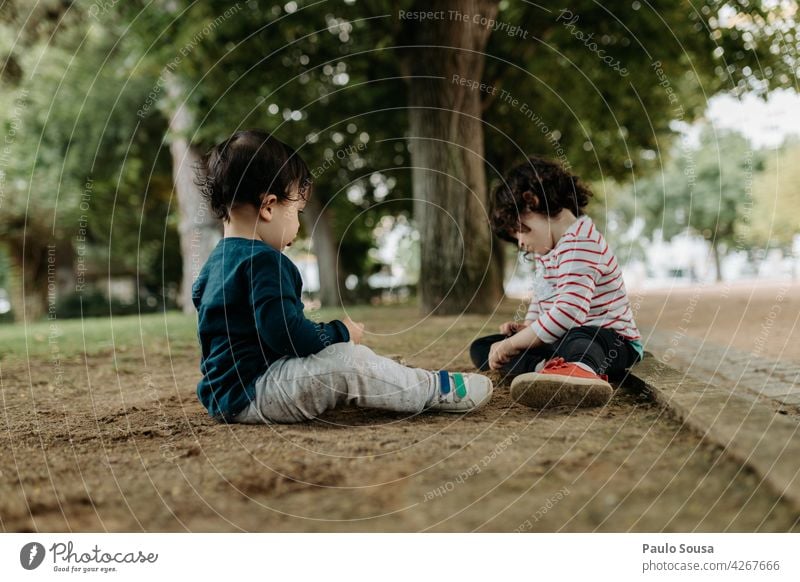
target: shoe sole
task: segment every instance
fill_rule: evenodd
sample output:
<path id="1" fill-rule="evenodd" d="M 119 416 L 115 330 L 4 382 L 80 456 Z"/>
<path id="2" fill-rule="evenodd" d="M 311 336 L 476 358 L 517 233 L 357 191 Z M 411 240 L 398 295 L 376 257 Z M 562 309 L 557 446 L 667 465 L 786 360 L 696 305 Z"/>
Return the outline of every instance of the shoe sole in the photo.
<path id="1" fill-rule="evenodd" d="M 455 413 L 464 413 L 469 411 L 476 410 L 486 405 L 491 399 L 494 389 L 493 383 L 491 384 L 488 392 L 480 402 L 469 408 L 461 409 L 438 409 L 434 408 L 434 410 L 438 412 Z"/>
<path id="2" fill-rule="evenodd" d="M 530 373 L 517 376 L 511 383 L 511 396 L 516 402 L 537 409 L 543 409 L 564 406 L 575 408 L 599 407 L 607 403 L 612 398 L 613 390 L 609 384 L 601 380 L 567 377 L 548 374 Z"/>

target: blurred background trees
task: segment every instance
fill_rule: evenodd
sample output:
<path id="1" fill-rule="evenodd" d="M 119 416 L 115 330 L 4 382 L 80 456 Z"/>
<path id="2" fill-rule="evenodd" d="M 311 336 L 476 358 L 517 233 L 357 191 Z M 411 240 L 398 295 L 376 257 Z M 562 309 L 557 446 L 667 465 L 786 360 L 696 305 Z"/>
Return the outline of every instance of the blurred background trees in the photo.
<path id="1" fill-rule="evenodd" d="M 772 245 L 788 248 L 799 227 L 789 211 L 797 194 L 796 143 L 762 155 L 738 135 L 707 130 L 696 145 L 675 140 L 704 112 L 711 94 L 760 94 L 796 84 L 796 15 L 790 3 L 737 0 L 651 7 L 637 1 L 617 11 L 588 0 L 559 9 L 525 3 L 488 0 L 294 2 L 84 1 L 50 0 L 34 3 L 13 0 L 0 5 L 0 117 L 5 139 L 0 155 L 0 238 L 8 267 L 5 284 L 18 317 L 39 317 L 61 302 L 63 315 L 116 296 L 133 311 L 190 305 L 185 292 L 221 233 L 193 184 L 194 166 L 203 152 L 238 129 L 261 126 L 295 147 L 315 173 L 315 191 L 303 226 L 319 270 L 319 298 L 324 305 L 371 299 L 370 279 L 393 281 L 393 250 L 407 259 L 411 281 L 418 270 L 420 305 L 426 314 L 491 310 L 502 290 L 504 249 L 491 236 L 486 218 L 487 195 L 508 169 L 533 152 L 559 159 L 597 187 L 594 216 L 612 227 L 609 236 L 631 244 L 632 233 L 669 238 L 689 228 L 708 239 L 719 261 L 728 249 Z M 442 13 L 444 19 L 419 20 L 406 14 L 419 11 Z M 484 91 L 458 81 L 485 83 Z"/>

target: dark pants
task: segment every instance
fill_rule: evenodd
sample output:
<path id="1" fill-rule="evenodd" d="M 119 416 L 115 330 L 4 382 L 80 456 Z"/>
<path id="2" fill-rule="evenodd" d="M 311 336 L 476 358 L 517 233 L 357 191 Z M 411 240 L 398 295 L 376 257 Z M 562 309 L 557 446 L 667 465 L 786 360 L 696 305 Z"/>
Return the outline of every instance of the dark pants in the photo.
<path id="1" fill-rule="evenodd" d="M 537 348 L 530 348 L 520 353 L 500 370 L 510 376 L 536 371 L 535 366 L 542 361 L 556 357 L 561 357 L 568 362 L 580 362 L 589 366 L 597 373 L 617 377 L 624 375 L 625 370 L 638 361 L 639 355 L 629 342 L 612 330 L 598 327 L 584 326 L 571 329 L 556 343 Z M 477 339 L 471 344 L 470 353 L 473 363 L 482 371 L 489 370 L 488 359 L 491 345 L 509 337 L 501 334 L 495 334 Z"/>

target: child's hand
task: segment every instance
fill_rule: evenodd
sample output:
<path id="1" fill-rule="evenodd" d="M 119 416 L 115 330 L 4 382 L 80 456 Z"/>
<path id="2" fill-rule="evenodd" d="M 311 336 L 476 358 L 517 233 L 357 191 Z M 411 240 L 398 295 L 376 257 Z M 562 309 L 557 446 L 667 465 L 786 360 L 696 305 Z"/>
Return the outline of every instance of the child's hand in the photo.
<path id="1" fill-rule="evenodd" d="M 357 344 L 361 344 L 364 328 L 363 324 L 354 322 L 351 318 L 347 317 L 343 321 L 349 332 L 351 341 Z"/>
<path id="2" fill-rule="evenodd" d="M 491 344 L 489 356 L 489 367 L 493 370 L 499 370 L 513 358 L 520 350 L 512 346 L 508 340 L 505 340 Z"/>
<path id="3" fill-rule="evenodd" d="M 532 321 L 525 321 L 521 322 L 513 321 L 503 323 L 500 327 L 501 334 L 506 335 L 512 335 L 525 328 L 531 325 Z"/>

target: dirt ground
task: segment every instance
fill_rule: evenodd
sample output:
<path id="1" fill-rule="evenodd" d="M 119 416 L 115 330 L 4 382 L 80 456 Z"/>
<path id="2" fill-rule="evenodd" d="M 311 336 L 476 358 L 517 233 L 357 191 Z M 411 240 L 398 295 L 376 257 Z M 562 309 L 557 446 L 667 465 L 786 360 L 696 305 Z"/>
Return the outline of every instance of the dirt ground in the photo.
<path id="1" fill-rule="evenodd" d="M 0 431 L 0 522 L 6 531 L 799 531 L 800 514 L 770 491 L 751 471 L 736 464 L 639 395 L 620 389 L 609 406 L 599 410 L 538 413 L 511 403 L 507 387 L 499 386 L 489 407 L 465 416 L 426 414 L 415 417 L 351 409 L 340 410 L 310 424 L 287 426 L 222 425 L 209 420 L 195 395 L 199 356 L 188 331 L 179 339 L 154 333 L 85 355 L 79 351 L 61 359 L 57 371 L 46 354 L 28 357 L 18 353 L 3 355 L 0 364 L 4 430 Z M 469 370 L 468 343 L 511 317 L 517 305 L 509 301 L 495 317 L 419 318 L 415 307 L 361 308 L 351 314 L 368 325 L 367 344 L 380 353 L 402 353 L 413 366 Z M 702 293 L 693 309 L 692 334 L 713 318 L 712 335 L 718 341 L 751 341 L 734 312 L 744 311 L 750 327 L 769 314 L 776 292 L 751 300 L 734 291 L 722 308 L 712 293 Z M 678 324 L 692 295 L 686 292 L 640 296 L 639 319 L 644 324 Z M 794 327 L 773 322 L 769 345 L 791 338 Z M 798 299 L 784 298 L 780 318 L 798 318 Z M 775 346 L 777 356 L 798 357 L 797 341 L 788 353 Z M 80 346 L 81 336 L 63 339 Z"/>

